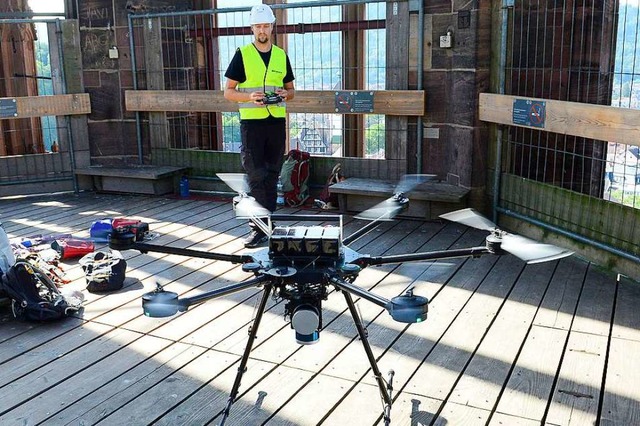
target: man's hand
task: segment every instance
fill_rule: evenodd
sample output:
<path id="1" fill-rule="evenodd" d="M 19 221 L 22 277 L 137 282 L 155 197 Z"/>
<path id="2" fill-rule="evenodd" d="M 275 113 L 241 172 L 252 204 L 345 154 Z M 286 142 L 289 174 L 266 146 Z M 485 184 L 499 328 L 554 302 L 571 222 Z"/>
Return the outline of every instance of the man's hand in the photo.
<path id="1" fill-rule="evenodd" d="M 289 99 L 289 92 L 285 89 L 277 89 L 276 91 L 276 95 L 277 94 L 285 101 Z"/>
<path id="2" fill-rule="evenodd" d="M 250 101 L 251 101 L 258 105 L 263 105 L 263 103 L 262 101 L 265 95 L 265 93 L 260 91 L 255 91 L 257 92 L 251 92 L 250 95 Z"/>

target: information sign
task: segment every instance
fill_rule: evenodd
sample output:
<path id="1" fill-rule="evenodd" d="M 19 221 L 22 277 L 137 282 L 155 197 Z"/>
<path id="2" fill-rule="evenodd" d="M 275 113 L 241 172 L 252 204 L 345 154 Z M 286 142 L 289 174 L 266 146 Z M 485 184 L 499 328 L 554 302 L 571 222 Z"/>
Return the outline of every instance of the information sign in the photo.
<path id="1" fill-rule="evenodd" d="M 0 99 L 0 118 L 17 117 L 17 104 L 15 99 Z"/>
<path id="2" fill-rule="evenodd" d="M 542 101 L 522 99 L 515 99 L 513 103 L 513 113 L 512 120 L 513 124 L 521 125 L 539 128 L 545 128 L 546 110 L 546 103 Z"/>
<path id="3" fill-rule="evenodd" d="M 369 91 L 335 91 L 335 111 L 339 113 L 373 113 L 373 105 L 374 93 Z"/>

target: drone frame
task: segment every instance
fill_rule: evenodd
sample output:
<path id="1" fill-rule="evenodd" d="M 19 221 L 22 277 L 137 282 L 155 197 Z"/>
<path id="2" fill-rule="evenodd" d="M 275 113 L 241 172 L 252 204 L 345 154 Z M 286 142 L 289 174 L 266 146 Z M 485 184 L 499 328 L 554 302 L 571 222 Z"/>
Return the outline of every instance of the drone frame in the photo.
<path id="1" fill-rule="evenodd" d="M 267 225 L 271 227 L 271 220 L 299 220 L 306 221 L 339 222 L 342 246 L 339 261 L 327 266 L 320 267 L 312 278 L 306 277 L 306 281 L 314 281 L 324 289 L 320 297 L 326 298 L 326 287 L 332 286 L 343 294 L 377 383 L 383 404 L 383 419 L 386 425 L 390 424 L 394 371 L 390 371 L 387 380 L 383 378 L 368 340 L 366 329 L 354 303 L 352 295 L 358 296 L 387 310 L 394 320 L 407 323 L 420 322 L 426 318 L 428 307 L 428 299 L 413 295 L 412 288 L 404 294 L 389 300 L 353 283 L 363 268 L 374 265 L 465 257 L 478 257 L 485 254 L 505 254 L 500 248 L 500 242 L 488 236 L 486 245 L 464 249 L 446 250 L 384 256 L 362 255 L 346 246 L 373 229 L 385 218 L 375 219 L 346 238 L 342 239 L 342 215 L 301 215 L 271 214 Z M 169 316 L 187 310 L 190 306 L 252 288 L 262 287 L 263 291 L 249 335 L 226 406 L 222 412 L 221 426 L 225 423 L 236 400 L 249 357 L 269 297 L 277 292 L 285 299 L 292 300 L 282 296 L 284 287 L 296 282 L 296 270 L 289 266 L 275 265 L 267 247 L 248 254 L 227 254 L 164 246 L 135 241 L 134 235 L 113 230 L 109 244 L 110 248 L 118 250 L 134 249 L 143 253 L 154 252 L 225 261 L 242 265 L 243 271 L 255 274 L 254 278 L 194 296 L 179 298 L 176 293 L 165 291 L 159 284 L 154 291 L 143 295 L 143 308 L 148 316 Z M 252 222 L 264 222 L 258 217 L 251 217 Z M 290 314 L 293 329 L 293 314 Z M 303 286 L 308 283 L 297 284 Z"/>
<path id="2" fill-rule="evenodd" d="M 330 286 L 343 294 L 377 383 L 384 408 L 382 414 L 385 426 L 390 425 L 394 371 L 389 371 L 387 380 L 383 378 L 368 340 L 368 334 L 353 300 L 354 295 L 382 307 L 398 322 L 417 323 L 427 319 L 429 299 L 414 294 L 411 286 L 405 293 L 390 300 L 354 284 L 359 272 L 367 266 L 466 257 L 479 257 L 486 254 L 502 255 L 512 253 L 529 263 L 555 260 L 573 253 L 545 248 L 532 257 L 514 250 L 513 244 L 540 244 L 505 232 L 470 208 L 445 214 L 440 217 L 490 232 L 484 246 L 383 256 L 362 255 L 347 246 L 377 227 L 381 221 L 390 220 L 408 207 L 409 200 L 405 194 L 418 184 L 434 179 L 434 175 L 405 175 L 391 197 L 355 217 L 370 222 L 344 238 L 342 215 L 328 214 L 308 215 L 274 214 L 269 212 L 248 195 L 249 186 L 243 174 L 218 174 L 238 195 L 232 201 L 237 218 L 249 220 L 269 238 L 269 247 L 259 249 L 248 254 L 227 254 L 156 245 L 136 241 L 135 235 L 126 230 L 114 230 L 109 241 L 110 248 L 118 250 L 134 249 L 142 253 L 155 252 L 224 261 L 242 265 L 243 271 L 254 274 L 254 278 L 194 296 L 180 298 L 177 293 L 166 291 L 160 285 L 153 291 L 142 296 L 144 314 L 153 317 L 165 317 L 186 311 L 190 306 L 255 287 L 262 287 L 263 291 L 249 335 L 225 408 L 221 411 L 222 417 L 220 426 L 224 425 L 237 398 L 240 386 L 269 296 L 289 301 L 285 305 L 285 312 L 300 344 L 312 344 L 318 341 L 322 325 L 322 300 L 327 300 Z M 338 223 L 338 232 L 321 227 L 306 227 L 299 233 L 297 227 L 274 227 L 274 221 L 299 221 Z"/>

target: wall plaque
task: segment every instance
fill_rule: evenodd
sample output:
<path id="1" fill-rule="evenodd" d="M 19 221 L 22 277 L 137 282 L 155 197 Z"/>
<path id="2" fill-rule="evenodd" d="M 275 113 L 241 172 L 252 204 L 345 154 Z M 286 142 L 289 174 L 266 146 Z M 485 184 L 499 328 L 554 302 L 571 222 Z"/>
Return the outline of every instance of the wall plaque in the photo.
<path id="1" fill-rule="evenodd" d="M 373 103 L 374 93 L 370 91 L 335 91 L 335 111 L 339 113 L 373 113 Z"/>
<path id="2" fill-rule="evenodd" d="M 546 110 L 546 103 L 542 101 L 522 99 L 515 99 L 513 103 L 513 111 L 512 120 L 513 124 L 521 125 L 539 128 L 545 128 Z"/>
<path id="3" fill-rule="evenodd" d="M 17 111 L 17 104 L 16 99 L 8 99 L 0 99 L 0 118 L 12 118 L 18 116 Z"/>

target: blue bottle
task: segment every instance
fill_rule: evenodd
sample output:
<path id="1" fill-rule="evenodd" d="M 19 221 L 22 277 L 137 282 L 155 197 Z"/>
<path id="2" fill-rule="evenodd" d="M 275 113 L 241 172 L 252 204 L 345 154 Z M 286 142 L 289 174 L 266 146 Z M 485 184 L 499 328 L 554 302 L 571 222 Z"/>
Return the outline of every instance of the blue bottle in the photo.
<path id="1" fill-rule="evenodd" d="M 190 196 L 189 195 L 189 182 L 188 178 L 185 174 L 180 180 L 179 186 L 179 190 L 180 196 L 185 198 Z"/>

